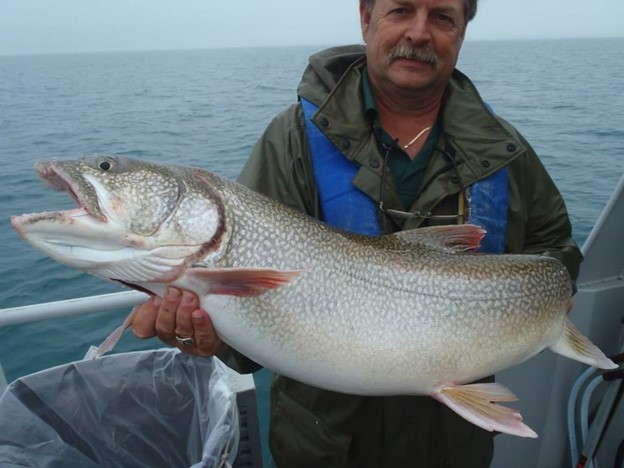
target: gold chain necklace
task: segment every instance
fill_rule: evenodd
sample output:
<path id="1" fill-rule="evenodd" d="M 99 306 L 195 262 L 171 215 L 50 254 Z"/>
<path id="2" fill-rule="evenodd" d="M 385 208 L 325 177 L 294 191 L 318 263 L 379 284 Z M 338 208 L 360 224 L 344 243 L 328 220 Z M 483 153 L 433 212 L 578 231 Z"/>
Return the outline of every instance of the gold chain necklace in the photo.
<path id="1" fill-rule="evenodd" d="M 433 128 L 430 126 L 426 127 L 419 132 L 413 139 L 403 146 L 403 149 L 406 150 L 411 146 L 424 134 Z"/>

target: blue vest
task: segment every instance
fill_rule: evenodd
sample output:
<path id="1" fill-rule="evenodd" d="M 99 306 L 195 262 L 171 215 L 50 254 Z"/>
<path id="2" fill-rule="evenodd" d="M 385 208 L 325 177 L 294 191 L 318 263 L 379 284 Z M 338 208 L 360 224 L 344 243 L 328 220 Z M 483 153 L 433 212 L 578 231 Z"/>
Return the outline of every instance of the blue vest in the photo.
<path id="1" fill-rule="evenodd" d="M 377 207 L 371 198 L 351 183 L 359 170 L 359 165 L 348 160 L 338 149 L 320 130 L 311 119 L 318 107 L 304 99 L 300 97 L 301 104 L 305 118 L 305 123 L 310 149 L 315 181 L 317 186 L 324 221 L 330 225 L 350 232 L 374 236 L 378 236 L 382 234 L 379 223 Z"/>
<path id="2" fill-rule="evenodd" d="M 486 230 L 486 234 L 480 245 L 479 252 L 498 253 L 503 253 L 505 249 L 508 209 L 508 169 L 504 167 L 490 176 L 475 183 L 468 188 L 469 206 L 469 213 L 467 223 L 478 225 Z"/>
<path id="3" fill-rule="evenodd" d="M 300 98 L 311 155 L 313 170 L 324 221 L 332 226 L 356 233 L 377 236 L 382 234 L 379 224 L 377 204 L 369 197 L 351 182 L 359 170 L 359 165 L 348 160 L 340 151 L 314 123 L 311 119 L 319 107 L 304 98 Z M 477 182 L 468 188 L 469 214 L 468 222 L 481 226 L 488 232 L 482 241 L 479 251 L 483 252 L 498 253 L 504 252 L 507 225 L 508 183 L 507 169 L 503 168 L 487 178 Z"/>

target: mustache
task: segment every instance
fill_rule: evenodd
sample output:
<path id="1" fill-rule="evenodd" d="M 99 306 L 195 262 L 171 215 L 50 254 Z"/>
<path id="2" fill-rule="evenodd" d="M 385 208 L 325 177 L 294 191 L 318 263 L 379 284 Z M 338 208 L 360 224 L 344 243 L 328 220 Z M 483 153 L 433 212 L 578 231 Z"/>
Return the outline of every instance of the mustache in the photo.
<path id="1" fill-rule="evenodd" d="M 428 45 L 416 46 L 402 43 L 397 45 L 391 49 L 388 54 L 388 64 L 397 59 L 408 59 L 431 63 L 436 66 L 438 62 L 438 58 L 432 47 Z"/>

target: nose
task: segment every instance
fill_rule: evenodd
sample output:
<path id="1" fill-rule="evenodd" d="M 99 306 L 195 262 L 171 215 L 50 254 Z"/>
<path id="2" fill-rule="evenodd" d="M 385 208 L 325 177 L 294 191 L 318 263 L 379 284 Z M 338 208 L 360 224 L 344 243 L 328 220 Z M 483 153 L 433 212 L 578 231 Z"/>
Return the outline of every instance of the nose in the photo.
<path id="1" fill-rule="evenodd" d="M 416 45 L 426 43 L 431 40 L 431 31 L 427 13 L 423 11 L 420 11 L 410 19 L 404 34 L 404 38 L 408 41 Z"/>

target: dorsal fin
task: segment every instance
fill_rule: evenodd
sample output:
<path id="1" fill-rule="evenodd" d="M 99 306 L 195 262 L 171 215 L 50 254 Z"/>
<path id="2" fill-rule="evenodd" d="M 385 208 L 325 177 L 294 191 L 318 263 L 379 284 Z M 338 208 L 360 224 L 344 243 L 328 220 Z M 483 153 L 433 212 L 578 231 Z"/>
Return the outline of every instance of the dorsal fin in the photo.
<path id="1" fill-rule="evenodd" d="M 452 225 L 427 227 L 398 232 L 390 235 L 396 238 L 402 245 L 413 246 L 424 246 L 447 253 L 459 253 L 471 250 L 475 251 L 479 248 L 480 242 L 487 232 L 479 226 L 468 224 L 462 225 Z"/>

